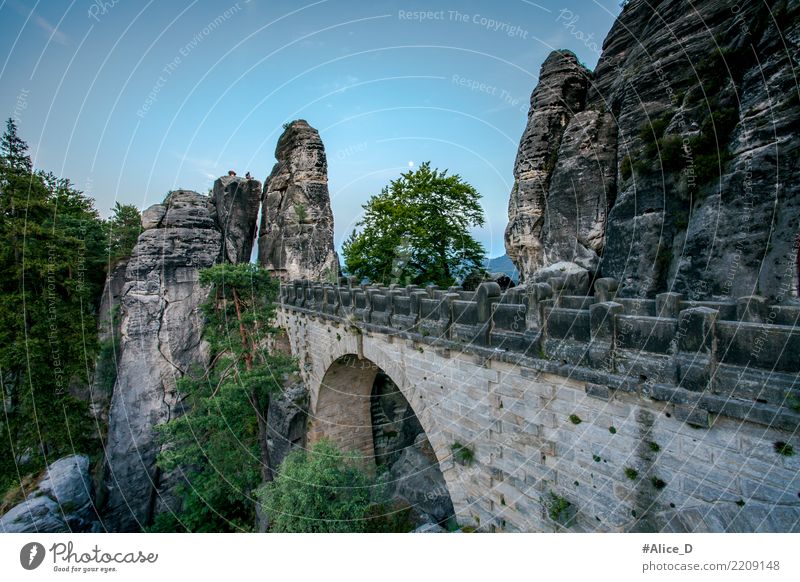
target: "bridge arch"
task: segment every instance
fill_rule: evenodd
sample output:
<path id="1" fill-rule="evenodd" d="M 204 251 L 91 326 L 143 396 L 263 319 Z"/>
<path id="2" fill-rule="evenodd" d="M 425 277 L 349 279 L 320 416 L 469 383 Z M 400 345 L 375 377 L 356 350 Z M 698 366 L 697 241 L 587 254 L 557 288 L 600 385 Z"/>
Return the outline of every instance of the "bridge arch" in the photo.
<path id="1" fill-rule="evenodd" d="M 376 464 L 390 467 L 390 483 L 394 484 L 396 494 L 404 497 L 421 512 L 429 514 L 438 521 L 442 518 L 442 503 L 447 507 L 448 519 L 453 516 L 453 498 L 445 467 L 451 464 L 449 447 L 422 399 L 416 393 L 415 388 L 406 376 L 403 366 L 391 359 L 379 347 L 367 350 L 360 355 L 346 350 L 318 368 L 319 372 L 310 374 L 312 379 L 308 437 L 309 445 L 322 438 L 328 438 L 345 450 L 357 451 Z M 403 411 L 390 421 L 386 416 L 376 417 L 376 409 L 387 402 L 390 409 Z M 396 439 L 387 439 L 386 434 L 392 434 L 397 427 L 408 429 Z M 397 410 L 393 406 L 401 402 Z M 428 460 L 422 460 L 421 453 Z"/>
<path id="2" fill-rule="evenodd" d="M 311 380 L 310 424 L 308 436 L 310 444 L 323 437 L 330 439 L 346 450 L 355 450 L 372 459 L 374 453 L 370 400 L 376 377 L 382 373 L 389 377 L 410 406 L 435 452 L 437 463 L 442 464 L 450 455 L 449 449 L 422 399 L 417 395 L 413 385 L 407 377 L 403 366 L 389 358 L 380 350 L 370 350 L 361 355 L 346 350 L 339 354 L 334 351 L 321 366 L 321 373 L 313 374 Z"/>

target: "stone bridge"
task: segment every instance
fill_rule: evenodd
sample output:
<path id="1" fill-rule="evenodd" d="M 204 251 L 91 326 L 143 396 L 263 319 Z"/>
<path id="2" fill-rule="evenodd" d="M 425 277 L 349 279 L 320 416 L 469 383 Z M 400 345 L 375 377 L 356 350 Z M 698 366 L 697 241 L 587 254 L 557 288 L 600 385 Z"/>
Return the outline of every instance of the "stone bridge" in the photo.
<path id="1" fill-rule="evenodd" d="M 414 410 L 434 450 L 459 522 L 486 531 L 800 531 L 800 462 L 797 430 L 800 425 L 800 331 L 796 326 L 800 313 L 797 306 L 775 305 L 758 296 L 731 301 L 695 301 L 670 292 L 651 299 L 618 297 L 615 280 L 598 279 L 590 296 L 587 280 L 568 276 L 503 293 L 496 283 L 483 283 L 475 293 L 456 288 L 358 286 L 343 278 L 336 286 L 299 281 L 282 285 L 279 317 L 311 393 L 309 441 L 325 436 L 371 458 L 373 449 L 369 398 L 373 381 L 380 369 L 394 381 Z M 454 455 L 454 444 L 467 447 L 475 456 Z"/>

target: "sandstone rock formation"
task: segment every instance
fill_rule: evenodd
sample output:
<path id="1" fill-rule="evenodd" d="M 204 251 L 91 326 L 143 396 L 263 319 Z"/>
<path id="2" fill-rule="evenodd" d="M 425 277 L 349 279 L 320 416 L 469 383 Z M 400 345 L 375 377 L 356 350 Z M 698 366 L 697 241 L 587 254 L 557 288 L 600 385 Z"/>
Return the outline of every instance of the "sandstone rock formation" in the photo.
<path id="1" fill-rule="evenodd" d="M 207 198 L 195 192 L 178 191 L 170 194 L 165 201 L 163 215 L 154 226 L 141 234 L 130 259 L 122 298 L 121 349 L 118 374 L 112 399 L 107 447 L 108 479 L 107 527 L 114 531 L 134 531 L 150 522 L 160 501 L 161 475 L 155 464 L 159 448 L 155 439 L 155 426 L 170 420 L 178 403 L 176 381 L 194 366 L 204 367 L 208 360 L 207 346 L 201 340 L 201 316 L 197 309 L 206 297 L 206 292 L 198 283 L 199 270 L 213 265 L 221 256 L 222 237 L 210 215 Z"/>
<path id="2" fill-rule="evenodd" d="M 131 531 L 144 526 L 170 502 L 170 483 L 154 464 L 160 448 L 155 435 L 155 427 L 176 415 L 179 400 L 175 382 L 185 374 L 209 363 L 208 347 L 202 339 L 202 316 L 198 309 L 207 296 L 207 290 L 198 284 L 199 271 L 221 261 L 249 260 L 256 224 L 258 182 L 234 178 L 221 178 L 215 183 L 213 200 L 192 191 L 176 191 L 169 194 L 163 204 L 154 206 L 143 212 L 143 226 L 148 227 L 140 236 L 128 263 L 121 299 L 122 311 L 118 368 L 109 417 L 107 452 L 108 473 L 106 482 L 109 494 L 106 510 L 106 526 L 113 531 Z"/>
<path id="3" fill-rule="evenodd" d="M 453 505 L 443 476 L 433 450 L 425 434 L 420 432 L 412 445 L 403 449 L 396 462 L 392 465 L 388 475 L 388 489 L 391 495 L 407 500 L 416 512 L 424 516 L 423 521 L 444 523 L 454 515 Z"/>
<path id="4" fill-rule="evenodd" d="M 117 356 L 119 352 L 121 298 L 124 287 L 128 261 L 127 258 L 116 263 L 107 276 L 97 316 L 98 338 L 101 345 L 100 357 L 96 363 L 94 374 L 87 399 L 90 403 L 92 415 L 104 424 L 108 423 L 108 409 L 117 372 Z"/>
<path id="5" fill-rule="evenodd" d="M 307 411 L 309 395 L 307 388 L 301 381 L 285 388 L 282 394 L 271 399 L 267 421 L 270 444 L 270 458 L 274 466 L 278 467 L 293 449 L 305 446 L 305 440 L 308 416 Z"/>
<path id="6" fill-rule="evenodd" d="M 602 57 L 593 74 L 583 71 L 572 56 L 559 50 L 544 63 L 515 168 L 517 183 L 511 196 L 506 244 L 524 279 L 530 279 L 538 269 L 556 262 L 571 262 L 591 273 L 620 280 L 620 296 L 650 296 L 668 289 L 691 297 L 763 295 L 779 301 L 797 295 L 795 243 L 800 212 L 797 117 L 800 109 L 792 63 L 799 57 L 800 7 L 797 2 L 747 3 L 734 12 L 726 1 L 702 0 L 689 9 L 681 2 L 630 0 L 604 42 Z"/>
<path id="7" fill-rule="evenodd" d="M 509 223 L 506 229 L 506 249 L 523 279 L 529 276 L 545 264 L 544 250 L 542 242 L 548 191 L 564 128 L 576 113 L 583 109 L 590 72 L 581 65 L 573 54 L 567 51 L 554 51 L 542 65 L 538 85 L 532 94 L 527 126 L 521 140 L 514 168 L 515 183 L 509 201 Z"/>
<path id="8" fill-rule="evenodd" d="M 256 218 L 261 200 L 261 183 L 256 180 L 247 180 L 240 178 L 228 176 L 223 176 L 215 181 L 211 195 L 212 213 L 224 237 L 224 252 L 226 261 L 232 263 L 249 262 L 257 230 Z"/>
<path id="9" fill-rule="evenodd" d="M 289 124 L 279 139 L 275 154 L 277 162 L 265 183 L 263 196 L 261 224 L 259 238 L 259 263 L 284 281 L 306 278 L 313 280 L 334 280 L 338 275 L 338 258 L 333 245 L 333 220 L 327 182 L 327 163 L 323 144 L 317 131 L 304 120 L 298 120 Z"/>
<path id="10" fill-rule="evenodd" d="M 49 465 L 43 477 L 34 490 L 24 500 L 0 517 L 0 532 L 9 533 L 52 533 L 101 531 L 98 515 L 95 510 L 93 482 L 89 472 L 90 462 L 88 457 L 83 455 L 71 455 L 57 460 Z"/>

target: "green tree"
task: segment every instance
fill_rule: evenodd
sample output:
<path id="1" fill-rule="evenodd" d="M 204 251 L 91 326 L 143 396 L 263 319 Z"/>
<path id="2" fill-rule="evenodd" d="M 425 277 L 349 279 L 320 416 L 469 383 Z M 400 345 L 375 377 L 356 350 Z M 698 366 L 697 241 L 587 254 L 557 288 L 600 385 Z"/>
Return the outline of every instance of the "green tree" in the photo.
<path id="1" fill-rule="evenodd" d="M 122 205 L 117 201 L 113 209 L 113 214 L 107 223 L 108 249 L 109 262 L 113 264 L 122 258 L 129 257 L 136 243 L 141 232 L 141 215 L 138 209 L 133 205 L 126 204 Z"/>
<path id="2" fill-rule="evenodd" d="M 392 282 L 421 284 L 430 283 L 446 286 L 462 281 L 471 271 L 482 270 L 485 253 L 482 245 L 471 236 L 469 228 L 484 226 L 484 217 L 478 192 L 457 175 L 448 176 L 446 172 L 431 168 L 427 161 L 416 170 L 403 174 L 364 205 L 365 216 L 358 224 L 360 231 L 354 230 L 343 246 L 346 268 L 351 275 L 374 282 L 388 283 Z"/>
<path id="3" fill-rule="evenodd" d="M 212 366 L 198 374 L 188 374 L 178 382 L 178 387 L 184 398 L 184 414 L 159 427 L 161 440 L 167 444 L 158 459 L 159 466 L 166 471 L 180 470 L 186 481 L 178 490 L 182 506 L 177 513 L 159 515 L 153 529 L 157 531 L 232 531 L 251 530 L 255 521 L 255 503 L 252 493 L 260 483 L 271 481 L 274 477 L 267 437 L 267 418 L 271 396 L 278 393 L 296 370 L 295 362 L 287 356 L 273 353 L 270 347 L 277 329 L 272 326 L 278 284 L 264 269 L 252 264 L 220 264 L 200 272 L 200 283 L 211 287 L 209 298 L 202 307 L 206 318 L 204 336 L 211 346 Z"/>
<path id="4" fill-rule="evenodd" d="M 315 444 L 309 452 L 295 450 L 287 456 L 276 479 L 258 490 L 257 495 L 271 521 L 271 531 L 289 533 L 335 532 L 358 532 L 369 531 L 370 508 L 375 486 L 361 459 L 353 454 L 345 454 L 329 441 L 321 440 Z"/>
<path id="5" fill-rule="evenodd" d="M 10 117 L 6 123 L 6 131 L 0 139 L 0 154 L 4 170 L 12 170 L 16 172 L 30 174 L 32 171 L 32 163 L 28 151 L 28 145 L 18 135 L 18 130 L 15 121 Z"/>
<path id="6" fill-rule="evenodd" d="M 89 417 L 87 404 L 74 396 L 75 390 L 88 382 L 97 349 L 95 311 L 104 280 L 105 250 L 103 239 L 103 224 L 89 199 L 75 189 L 69 181 L 41 171 L 33 172 L 26 144 L 18 135 L 15 123 L 9 119 L 0 143 L 0 389 L 5 413 L 0 419 L 0 486 L 3 490 L 61 455 L 77 451 L 90 452 L 96 448 L 96 430 Z"/>

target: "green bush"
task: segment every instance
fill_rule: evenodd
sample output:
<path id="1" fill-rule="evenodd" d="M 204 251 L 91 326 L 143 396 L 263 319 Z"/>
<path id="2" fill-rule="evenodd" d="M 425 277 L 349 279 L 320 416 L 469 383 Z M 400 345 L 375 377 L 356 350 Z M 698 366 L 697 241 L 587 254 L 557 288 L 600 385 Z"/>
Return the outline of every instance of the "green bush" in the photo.
<path id="1" fill-rule="evenodd" d="M 469 466 L 474 462 L 475 456 L 474 449 L 457 441 L 451 445 L 451 450 L 454 460 L 458 463 L 464 466 Z"/>
<path id="2" fill-rule="evenodd" d="M 631 480 L 636 480 L 638 476 L 638 471 L 635 469 L 631 467 L 627 467 L 624 469 L 624 473 L 627 478 Z"/>
<path id="3" fill-rule="evenodd" d="M 664 171 L 669 172 L 676 171 L 682 168 L 684 162 L 683 143 L 681 137 L 673 134 L 674 135 L 668 135 L 659 140 L 659 153 L 661 165 Z"/>
<path id="4" fill-rule="evenodd" d="M 626 155 L 622 160 L 620 164 L 620 171 L 621 177 L 625 180 L 629 179 L 632 174 L 632 161 L 630 155 Z"/>
<path id="5" fill-rule="evenodd" d="M 551 491 L 550 492 L 544 502 L 548 515 L 550 519 L 564 526 L 569 526 L 574 518 L 574 508 L 571 502 Z"/>
<path id="6" fill-rule="evenodd" d="M 257 490 L 256 495 L 270 521 L 270 531 L 289 533 L 338 532 L 360 532 L 369 531 L 369 521 L 375 519 L 376 508 L 371 505 L 376 485 L 356 454 L 345 454 L 329 441 L 321 440 L 315 444 L 309 452 L 297 450 L 287 455 L 275 480 Z"/>

